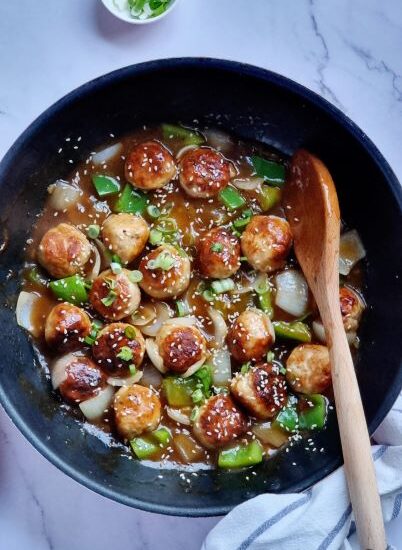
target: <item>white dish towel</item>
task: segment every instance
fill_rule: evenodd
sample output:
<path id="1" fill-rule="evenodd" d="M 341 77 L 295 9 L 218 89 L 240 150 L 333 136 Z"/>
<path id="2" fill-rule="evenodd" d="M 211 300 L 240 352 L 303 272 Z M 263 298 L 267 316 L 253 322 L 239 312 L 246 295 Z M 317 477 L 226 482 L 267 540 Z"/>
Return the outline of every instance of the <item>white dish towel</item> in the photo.
<path id="1" fill-rule="evenodd" d="M 267 494 L 256 497 L 238 506 L 222 519 L 208 535 L 202 546 L 202 550 L 347 550 L 359 548 L 344 475 L 343 466 L 313 487 L 299 494 Z M 386 418 L 374 434 L 374 439 L 378 444 L 372 447 L 372 451 L 381 497 L 382 507 L 385 523 L 401 514 L 402 496 L 402 393 Z"/>

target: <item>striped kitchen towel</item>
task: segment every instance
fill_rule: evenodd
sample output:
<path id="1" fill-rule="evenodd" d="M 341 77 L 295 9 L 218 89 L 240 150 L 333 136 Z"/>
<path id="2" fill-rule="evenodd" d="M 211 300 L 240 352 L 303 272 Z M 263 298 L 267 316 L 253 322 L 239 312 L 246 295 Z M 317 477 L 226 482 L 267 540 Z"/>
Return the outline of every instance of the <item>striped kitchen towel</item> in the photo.
<path id="1" fill-rule="evenodd" d="M 267 494 L 256 497 L 238 506 L 218 523 L 203 543 L 202 550 L 334 550 L 338 549 L 347 550 L 359 548 L 355 531 L 355 526 L 344 475 L 343 468 L 339 468 L 332 474 L 314 486 L 299 494 Z M 402 496 L 402 393 L 388 415 L 374 435 L 374 439 L 378 444 L 372 447 L 372 451 L 381 498 L 384 520 L 388 522 L 401 514 Z"/>

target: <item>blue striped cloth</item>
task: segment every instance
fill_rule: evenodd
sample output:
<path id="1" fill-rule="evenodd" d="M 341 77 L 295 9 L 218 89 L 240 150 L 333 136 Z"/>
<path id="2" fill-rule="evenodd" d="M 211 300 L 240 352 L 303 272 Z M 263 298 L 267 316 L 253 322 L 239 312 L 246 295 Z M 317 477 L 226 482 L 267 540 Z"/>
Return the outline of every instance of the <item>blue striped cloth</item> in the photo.
<path id="1" fill-rule="evenodd" d="M 202 550 L 339 550 L 359 549 L 343 468 L 339 469 L 314 486 L 299 494 L 267 494 L 256 497 L 240 505 L 221 520 L 209 534 L 203 544 Z M 381 498 L 384 520 L 388 522 L 401 514 L 402 498 L 402 393 L 388 415 L 374 435 L 374 439 L 378 444 L 372 447 L 372 451 Z"/>

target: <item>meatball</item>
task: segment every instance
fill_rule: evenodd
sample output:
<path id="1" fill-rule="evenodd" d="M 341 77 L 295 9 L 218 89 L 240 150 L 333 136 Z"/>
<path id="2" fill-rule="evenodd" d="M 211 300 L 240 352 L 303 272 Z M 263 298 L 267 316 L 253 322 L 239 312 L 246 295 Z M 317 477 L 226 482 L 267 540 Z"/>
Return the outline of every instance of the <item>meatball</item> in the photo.
<path id="1" fill-rule="evenodd" d="M 230 387 L 233 397 L 253 416 L 262 420 L 266 420 L 274 417 L 287 402 L 287 390 L 285 377 L 279 373 L 278 367 L 268 363 L 262 363 L 250 368 L 245 374 L 239 373 L 233 378 Z"/>
<path id="2" fill-rule="evenodd" d="M 160 299 L 175 297 L 181 294 L 188 288 L 190 281 L 190 274 L 191 268 L 189 259 L 184 252 L 179 252 L 173 245 L 162 245 L 153 250 L 142 259 L 139 266 L 143 278 L 140 284 L 141 288 L 149 295 L 155 298 Z"/>
<path id="3" fill-rule="evenodd" d="M 198 267 L 203 277 L 219 279 L 230 277 L 240 268 L 240 244 L 238 239 L 232 233 L 221 227 L 217 227 L 207 232 L 200 240 L 198 246 Z"/>
<path id="4" fill-rule="evenodd" d="M 129 365 L 133 365 L 138 368 L 142 363 L 145 351 L 145 341 L 140 331 L 132 325 L 119 322 L 107 325 L 99 332 L 92 348 L 93 355 L 97 363 L 109 374 L 115 376 L 127 376 L 129 373 Z"/>
<path id="5" fill-rule="evenodd" d="M 60 391 L 63 398 L 74 403 L 79 403 L 89 399 L 98 394 L 100 390 L 106 386 L 106 376 L 94 362 L 89 357 L 75 355 L 71 353 L 59 359 L 53 367 L 52 376 L 53 386 Z"/>
<path id="6" fill-rule="evenodd" d="M 135 187 L 144 190 L 150 190 L 160 188 L 165 185 L 176 176 L 177 170 L 173 157 L 165 146 L 156 141 L 149 141 L 139 144 L 129 153 L 125 165 L 125 178 Z"/>
<path id="7" fill-rule="evenodd" d="M 292 351 L 287 360 L 286 367 L 286 378 L 293 390 L 300 393 L 309 394 L 320 393 L 327 389 L 331 381 L 331 369 L 328 349 L 326 346 L 311 344 L 301 344 Z"/>
<path id="8" fill-rule="evenodd" d="M 61 351 L 72 350 L 78 348 L 85 337 L 89 335 L 91 331 L 91 322 L 87 313 L 82 309 L 68 302 L 60 303 L 53 307 L 47 317 L 45 325 L 45 340 L 48 345 Z"/>
<path id="9" fill-rule="evenodd" d="M 158 333 L 156 339 L 159 353 L 163 360 L 164 366 L 168 369 L 177 373 L 184 373 L 194 364 L 206 360 L 206 342 L 204 337 L 196 327 L 183 324 L 177 324 L 166 321 Z"/>
<path id="10" fill-rule="evenodd" d="M 132 314 L 138 307 L 140 303 L 141 297 L 140 291 L 138 285 L 130 280 L 130 270 L 122 269 L 121 273 L 115 274 L 110 270 L 102 272 L 95 280 L 92 285 L 89 295 L 90 302 L 93 308 L 106 319 L 119 320 Z"/>
<path id="11" fill-rule="evenodd" d="M 275 335 L 272 324 L 269 318 L 266 314 L 259 310 L 252 308 L 241 313 L 231 326 L 227 336 L 227 342 L 229 350 L 234 358 L 239 362 L 243 362 L 251 360 L 257 361 L 261 360 L 275 341 Z"/>
<path id="12" fill-rule="evenodd" d="M 345 286 L 340 288 L 340 304 L 342 317 L 345 330 L 348 332 L 357 330 L 361 316 L 365 307 L 363 301 L 356 291 L 349 287 Z"/>
<path id="13" fill-rule="evenodd" d="M 229 395 L 220 394 L 210 398 L 201 406 L 193 426 L 193 434 L 202 445 L 210 449 L 218 448 L 226 445 L 236 438 L 244 434 L 247 429 L 247 416 L 238 408 Z"/>
<path id="14" fill-rule="evenodd" d="M 241 248 L 243 253 L 247 260 L 254 269 L 263 272 L 272 272 L 283 267 L 292 245 L 292 237 L 289 224 L 285 219 L 271 215 L 267 216 L 261 215 L 253 216 L 253 217 L 243 233 L 241 239 Z"/>
<path id="15" fill-rule="evenodd" d="M 75 227 L 66 223 L 62 223 L 47 231 L 40 242 L 37 255 L 39 263 L 55 278 L 62 278 L 74 275 L 81 270 L 90 258 L 91 250 L 91 246 L 85 235 Z"/>
<path id="16" fill-rule="evenodd" d="M 116 428 L 123 439 L 131 440 L 145 432 L 155 430 L 160 422 L 161 414 L 161 405 L 159 397 L 149 388 L 135 384 L 134 383 L 133 385 L 121 388 L 115 395 L 113 405 L 115 416 Z"/>
<path id="17" fill-rule="evenodd" d="M 139 216 L 127 213 L 111 214 L 103 223 L 101 232 L 102 238 L 107 248 L 119 256 L 121 260 L 124 264 L 128 264 L 140 255 L 146 244 L 149 236 L 149 228 L 147 222 Z"/>
<path id="18" fill-rule="evenodd" d="M 192 148 L 182 156 L 180 160 L 179 171 L 179 180 L 182 187 L 189 196 L 199 198 L 208 198 L 216 195 L 227 186 L 230 180 L 235 174 L 233 165 L 218 152 L 208 147 Z"/>

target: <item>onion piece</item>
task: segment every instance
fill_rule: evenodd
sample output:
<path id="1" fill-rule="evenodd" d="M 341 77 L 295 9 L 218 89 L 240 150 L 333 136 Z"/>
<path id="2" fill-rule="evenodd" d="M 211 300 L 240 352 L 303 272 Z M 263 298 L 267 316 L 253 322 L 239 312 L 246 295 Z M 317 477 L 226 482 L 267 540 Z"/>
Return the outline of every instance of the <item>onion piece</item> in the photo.
<path id="1" fill-rule="evenodd" d="M 252 177 L 244 178 L 236 178 L 232 180 L 233 185 L 237 188 L 241 190 L 247 191 L 251 191 L 257 189 L 263 184 L 264 180 L 264 179 L 257 176 L 250 176 Z"/>
<path id="2" fill-rule="evenodd" d="M 230 354 L 227 348 L 222 348 L 215 351 L 212 355 L 211 363 L 213 368 L 212 372 L 213 386 L 228 386 L 230 382 L 232 377 L 231 366 L 231 359 Z"/>
<path id="3" fill-rule="evenodd" d="M 191 326 L 197 325 L 197 321 L 196 317 L 192 316 L 187 316 L 185 317 L 176 317 L 167 319 L 163 324 L 166 325 Z"/>
<path id="4" fill-rule="evenodd" d="M 38 295 L 34 293 L 23 291 L 21 291 L 18 297 L 16 308 L 16 317 L 18 325 L 26 330 L 36 337 L 39 336 L 38 328 L 33 325 L 31 318 L 33 309 L 38 300 L 40 299 Z"/>
<path id="5" fill-rule="evenodd" d="M 339 273 L 344 276 L 348 275 L 356 263 L 366 256 L 366 252 L 362 242 L 356 230 L 352 230 L 342 234 L 340 238 L 339 261 Z"/>
<path id="6" fill-rule="evenodd" d="M 83 193 L 78 188 L 63 180 L 57 180 L 56 182 L 48 186 L 48 192 L 50 195 L 48 205 L 55 210 L 62 211 L 68 208 L 77 202 L 80 197 Z"/>
<path id="7" fill-rule="evenodd" d="M 160 356 L 158 348 L 155 342 L 152 338 L 147 338 L 145 341 L 145 346 L 148 356 L 152 363 L 157 369 L 157 370 L 163 374 L 165 374 L 168 369 L 164 366 L 162 357 Z"/>
<path id="8" fill-rule="evenodd" d="M 88 279 L 92 281 L 96 279 L 100 272 L 101 264 L 101 259 L 99 251 L 97 247 L 96 246 L 92 246 L 91 248 L 94 256 L 92 268 L 88 275 L 87 276 Z"/>
<path id="9" fill-rule="evenodd" d="M 108 385 L 100 391 L 96 396 L 84 401 L 79 404 L 79 407 L 87 419 L 91 421 L 98 419 L 103 416 L 104 412 L 109 408 L 113 400 L 115 391 L 113 387 Z"/>
<path id="10" fill-rule="evenodd" d="M 267 444 L 273 447 L 278 448 L 280 447 L 289 441 L 289 435 L 290 435 L 278 428 L 272 427 L 271 422 L 264 422 L 262 423 L 254 424 L 252 428 L 253 432 L 256 436 L 263 444 Z"/>
<path id="11" fill-rule="evenodd" d="M 182 147 L 178 152 L 177 151 L 176 158 L 179 159 L 185 154 L 189 151 L 195 148 L 198 148 L 198 145 L 192 144 Z"/>
<path id="12" fill-rule="evenodd" d="M 275 304 L 284 311 L 296 317 L 300 317 L 306 313 L 308 304 L 309 291 L 307 283 L 301 272 L 293 269 L 289 269 L 277 274 L 275 278 L 276 289 Z"/>
<path id="13" fill-rule="evenodd" d="M 155 305 L 156 316 L 150 324 L 143 326 L 141 330 L 143 334 L 148 336 L 155 337 L 164 322 L 170 318 L 171 310 L 169 306 L 165 302 L 161 302 L 156 304 Z"/>
<path id="14" fill-rule="evenodd" d="M 226 323 L 221 312 L 217 310 L 210 306 L 207 311 L 213 323 L 214 328 L 215 332 L 215 341 L 218 347 L 220 347 L 224 345 L 228 330 Z"/>
<path id="15" fill-rule="evenodd" d="M 130 386 L 136 383 L 141 379 L 143 375 L 143 371 L 139 371 L 135 373 L 135 374 L 125 378 L 114 377 L 110 377 L 107 379 L 107 383 L 112 386 L 118 387 L 123 386 Z"/>
<path id="16" fill-rule="evenodd" d="M 112 256 L 111 252 L 107 249 L 103 242 L 99 239 L 94 239 L 94 243 L 95 243 L 97 248 L 100 255 L 101 263 L 101 269 L 102 271 L 106 269 L 110 266 L 112 260 Z"/>
<path id="17" fill-rule="evenodd" d="M 121 152 L 122 148 L 122 143 L 118 143 L 107 147 L 96 153 L 92 157 L 92 165 L 100 165 L 105 163 L 112 159 Z"/>
<path id="18" fill-rule="evenodd" d="M 143 371 L 143 375 L 140 384 L 148 387 L 152 386 L 154 388 L 159 388 L 162 384 L 163 379 L 160 372 L 152 365 L 148 364 L 145 367 Z"/>
<path id="19" fill-rule="evenodd" d="M 207 139 L 208 144 L 219 151 L 223 152 L 227 152 L 232 148 L 233 142 L 230 135 L 220 130 L 212 129 L 208 129 L 203 132 Z"/>
<path id="20" fill-rule="evenodd" d="M 150 324 L 155 318 L 157 314 L 156 313 L 155 306 L 151 303 L 147 304 L 141 304 L 139 308 L 135 313 L 131 315 L 131 323 L 136 326 L 144 326 Z"/>
<path id="21" fill-rule="evenodd" d="M 53 388 L 56 390 L 67 377 L 66 369 L 73 360 L 77 357 L 83 357 L 83 354 L 78 351 L 76 352 L 71 352 L 61 357 L 55 361 L 51 369 L 51 379 Z"/>
<path id="22" fill-rule="evenodd" d="M 172 408 L 170 407 L 166 407 L 166 412 L 169 417 L 174 421 L 181 424 L 186 425 L 191 425 L 190 417 L 183 412 L 179 409 Z"/>
<path id="23" fill-rule="evenodd" d="M 180 455 L 182 459 L 185 463 L 190 463 L 203 460 L 205 456 L 205 452 L 203 448 L 192 438 L 188 435 L 183 433 L 175 435 L 173 440 L 173 444 L 176 450 Z"/>
<path id="24" fill-rule="evenodd" d="M 206 360 L 206 358 L 205 356 L 189 367 L 182 375 L 183 378 L 186 378 L 191 376 L 196 372 L 202 367 Z"/>
<path id="25" fill-rule="evenodd" d="M 321 343 L 326 344 L 326 339 L 324 326 L 320 320 L 315 320 L 312 324 L 312 328 L 314 333 L 316 337 Z M 346 331 L 346 337 L 349 345 L 355 345 L 357 337 L 357 335 L 355 331 Z"/>

